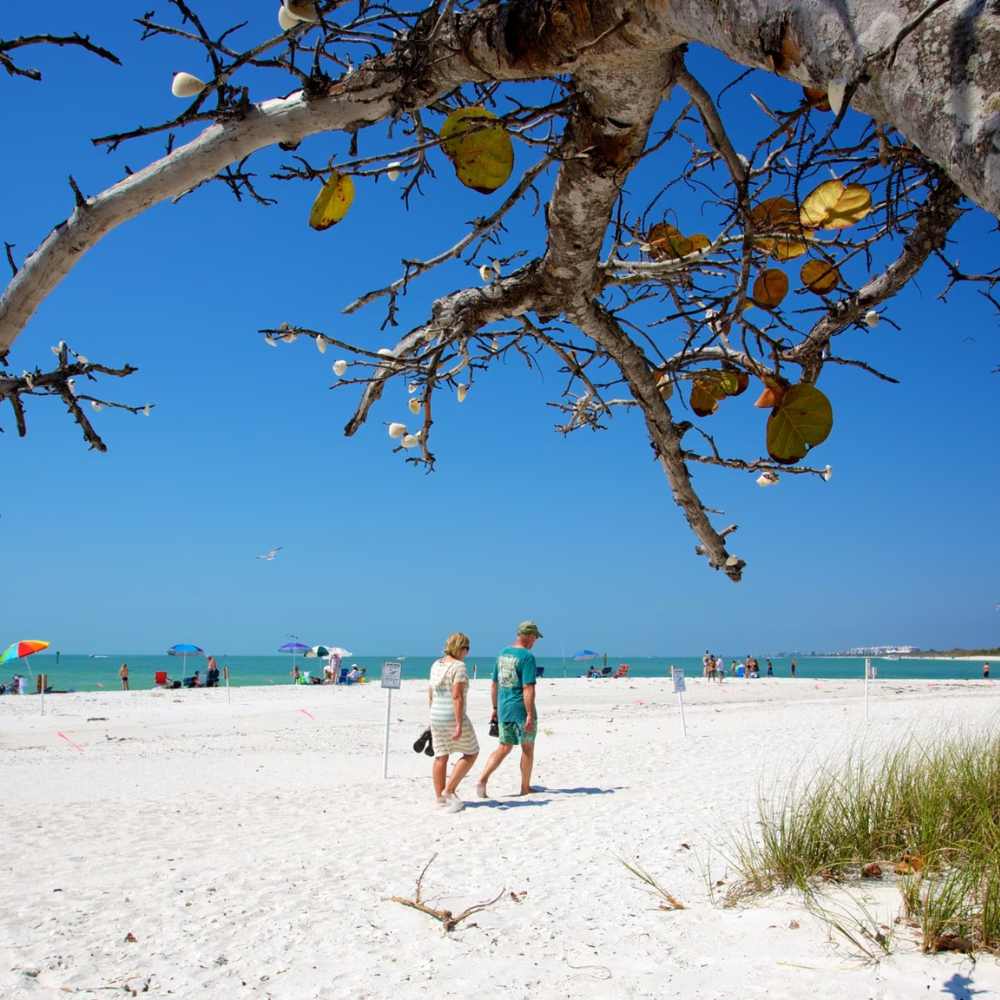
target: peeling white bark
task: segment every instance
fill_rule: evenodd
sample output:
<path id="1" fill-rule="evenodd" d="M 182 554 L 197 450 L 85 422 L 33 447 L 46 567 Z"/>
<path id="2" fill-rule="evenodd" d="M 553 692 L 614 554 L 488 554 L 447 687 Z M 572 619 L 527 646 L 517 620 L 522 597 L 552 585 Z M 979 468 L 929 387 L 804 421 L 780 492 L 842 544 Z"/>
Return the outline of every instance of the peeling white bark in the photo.
<path id="1" fill-rule="evenodd" d="M 572 72 L 585 94 L 591 91 L 597 120 L 603 103 L 622 107 L 660 97 L 663 85 L 661 64 L 682 41 L 698 41 L 721 50 L 739 63 L 768 67 L 799 81 L 821 87 L 834 80 L 858 83 L 852 105 L 897 128 L 945 171 L 966 195 L 995 215 L 1000 213 L 1000 19 L 974 0 L 944 4 L 902 42 L 890 66 L 890 50 L 898 34 L 925 6 L 908 0 L 851 0 L 833 5 L 822 0 L 668 0 L 549 0 L 492 7 L 456 19 L 439 38 L 428 69 L 417 79 L 408 79 L 391 58 L 366 65 L 322 99 L 306 102 L 299 96 L 263 102 L 242 120 L 211 126 L 193 140 L 93 198 L 58 226 L 28 259 L 0 297 L 0 354 L 9 348 L 39 306 L 84 253 L 112 229 L 159 202 L 182 194 L 255 150 L 279 142 L 294 142 L 316 132 L 346 129 L 384 119 L 400 106 L 424 106 L 461 82 L 488 79 L 519 79 Z M 565 219 L 564 229 L 604 225 L 602 209 Z M 549 13 L 548 27 L 535 37 L 524 37 L 536 10 Z M 624 128 L 604 120 L 604 131 L 627 139 L 631 121 Z M 588 232 L 577 242 L 582 249 L 593 245 Z"/>

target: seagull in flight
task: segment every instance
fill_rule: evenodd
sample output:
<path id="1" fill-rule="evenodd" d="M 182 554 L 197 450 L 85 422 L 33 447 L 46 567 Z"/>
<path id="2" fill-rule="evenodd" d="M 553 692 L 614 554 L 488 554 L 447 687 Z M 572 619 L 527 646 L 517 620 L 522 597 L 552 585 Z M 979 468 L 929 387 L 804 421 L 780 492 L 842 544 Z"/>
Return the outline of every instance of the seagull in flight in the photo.
<path id="1" fill-rule="evenodd" d="M 267 551 L 266 553 L 256 556 L 257 559 L 268 561 L 273 561 L 276 557 L 279 551 L 284 547 L 278 546 Z"/>

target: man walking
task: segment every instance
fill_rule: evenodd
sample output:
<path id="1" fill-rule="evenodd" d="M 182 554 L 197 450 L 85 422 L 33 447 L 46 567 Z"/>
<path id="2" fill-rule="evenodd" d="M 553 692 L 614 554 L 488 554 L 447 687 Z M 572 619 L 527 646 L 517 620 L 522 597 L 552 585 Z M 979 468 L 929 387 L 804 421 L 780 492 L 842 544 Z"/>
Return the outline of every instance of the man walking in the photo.
<path id="1" fill-rule="evenodd" d="M 494 719 L 498 721 L 500 744 L 488 760 L 477 786 L 479 798 L 487 798 L 487 781 L 516 745 L 521 746 L 521 786 L 519 794 L 526 795 L 533 791 L 530 783 L 533 766 L 537 722 L 535 702 L 536 678 L 536 661 L 531 651 L 535 642 L 543 636 L 535 622 L 526 620 L 518 626 L 516 639 L 513 645 L 504 648 L 498 656 L 492 677 L 491 692 Z"/>

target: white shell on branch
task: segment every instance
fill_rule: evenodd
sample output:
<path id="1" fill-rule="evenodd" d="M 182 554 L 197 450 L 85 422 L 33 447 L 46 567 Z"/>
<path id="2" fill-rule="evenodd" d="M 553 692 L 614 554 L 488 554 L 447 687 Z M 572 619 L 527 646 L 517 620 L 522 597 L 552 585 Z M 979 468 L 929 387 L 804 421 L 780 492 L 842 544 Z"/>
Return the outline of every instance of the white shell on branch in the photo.
<path id="1" fill-rule="evenodd" d="M 416 414 L 420 412 L 421 407 L 421 403 L 419 399 L 415 398 L 411 398 L 408 402 L 408 407 L 411 413 Z"/>
<path id="2" fill-rule="evenodd" d="M 299 21 L 303 21 L 315 23 L 319 21 L 319 17 L 317 11 L 315 3 L 310 0 L 283 0 L 283 7 L 292 18 Z"/>
<path id="3" fill-rule="evenodd" d="M 391 422 L 388 427 L 388 433 L 391 439 L 395 439 L 399 438 L 406 434 L 406 427 L 404 424 L 397 422 Z"/>
<path id="4" fill-rule="evenodd" d="M 864 314 L 863 321 L 867 327 L 872 328 L 877 325 L 880 319 L 879 313 L 875 310 L 869 310 Z"/>
<path id="5" fill-rule="evenodd" d="M 179 98 L 191 98 L 202 92 L 207 86 L 206 82 L 190 73 L 181 71 L 174 74 L 171 86 L 172 95 Z"/>
<path id="6" fill-rule="evenodd" d="M 284 5 L 279 6 L 277 18 L 279 25 L 283 31 L 288 31 L 295 27 L 300 23 L 299 19 L 290 14 Z"/>
<path id="7" fill-rule="evenodd" d="M 339 377 L 343 376 L 347 369 L 349 363 L 345 360 L 341 359 L 335 362 L 332 366 L 333 372 Z"/>
<path id="8" fill-rule="evenodd" d="M 152 404 L 146 404 L 143 408 L 142 412 L 144 416 L 149 417 L 152 411 Z"/>
<path id="9" fill-rule="evenodd" d="M 402 439 L 402 446 L 407 449 L 411 449 L 417 447 L 420 442 L 419 436 L 414 434 L 406 434 Z"/>
<path id="10" fill-rule="evenodd" d="M 315 342 L 317 349 L 321 354 L 325 353 L 327 347 L 327 343 L 324 337 L 318 334 L 315 338 Z"/>
<path id="11" fill-rule="evenodd" d="M 104 408 L 103 404 L 93 399 L 90 403 L 92 409 L 96 412 L 100 412 Z"/>
<path id="12" fill-rule="evenodd" d="M 277 344 L 273 337 L 269 334 L 264 335 L 264 341 L 266 345 L 273 348 L 277 348 Z"/>
<path id="13" fill-rule="evenodd" d="M 844 101 L 846 86 L 843 81 L 831 81 L 827 87 L 827 98 L 831 110 L 834 115 L 839 115 Z"/>
<path id="14" fill-rule="evenodd" d="M 456 396 L 459 403 L 463 403 L 468 395 L 469 388 L 466 384 L 458 384 Z"/>
<path id="15" fill-rule="evenodd" d="M 822 474 L 822 478 L 827 482 L 831 481 L 832 475 L 832 468 L 830 465 L 826 465 Z"/>
<path id="16" fill-rule="evenodd" d="M 397 181 L 400 175 L 400 171 L 399 168 L 401 165 L 400 161 L 393 161 L 387 164 L 386 175 L 389 181 L 393 182 Z"/>
<path id="17" fill-rule="evenodd" d="M 778 473 L 771 471 L 764 471 L 756 480 L 757 485 L 763 488 L 775 485 L 779 482 L 779 477 Z"/>

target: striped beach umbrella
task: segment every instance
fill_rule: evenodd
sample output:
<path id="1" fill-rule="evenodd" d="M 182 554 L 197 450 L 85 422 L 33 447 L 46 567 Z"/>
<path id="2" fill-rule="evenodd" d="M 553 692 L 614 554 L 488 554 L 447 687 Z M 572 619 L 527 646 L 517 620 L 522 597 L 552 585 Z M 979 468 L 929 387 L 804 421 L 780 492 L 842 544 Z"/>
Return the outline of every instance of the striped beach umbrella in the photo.
<path id="1" fill-rule="evenodd" d="M 6 663 L 11 660 L 26 658 L 49 647 L 49 642 L 38 640 L 21 640 L 11 643 L 0 655 L 0 665 Z"/>

